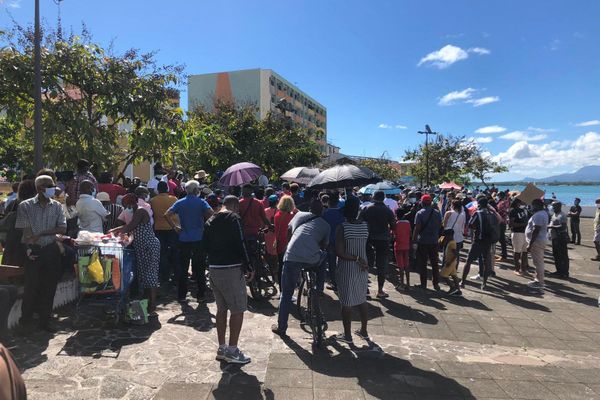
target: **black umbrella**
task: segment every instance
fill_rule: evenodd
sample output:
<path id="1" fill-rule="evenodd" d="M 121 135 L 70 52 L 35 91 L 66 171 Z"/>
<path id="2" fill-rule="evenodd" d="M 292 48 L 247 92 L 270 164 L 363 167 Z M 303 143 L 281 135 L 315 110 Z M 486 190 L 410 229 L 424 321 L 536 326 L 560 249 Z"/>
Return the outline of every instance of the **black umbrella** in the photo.
<path id="1" fill-rule="evenodd" d="M 351 187 L 358 186 L 363 186 L 368 184 L 380 182 L 382 179 L 373 171 L 365 167 L 360 167 L 350 164 L 345 164 L 343 165 L 338 165 L 323 171 L 310 181 L 307 187 L 313 189 L 330 189 Z"/>

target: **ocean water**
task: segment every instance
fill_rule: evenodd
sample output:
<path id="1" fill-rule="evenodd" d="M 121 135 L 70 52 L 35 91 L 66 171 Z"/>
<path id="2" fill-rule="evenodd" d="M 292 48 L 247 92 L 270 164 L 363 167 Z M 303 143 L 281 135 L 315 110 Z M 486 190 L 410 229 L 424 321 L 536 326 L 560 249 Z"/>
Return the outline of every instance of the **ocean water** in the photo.
<path id="1" fill-rule="evenodd" d="M 564 185 L 541 185 L 535 185 L 546 193 L 545 197 L 549 199 L 552 198 L 552 193 L 555 193 L 557 199 L 567 205 L 573 204 L 574 197 L 577 197 L 581 199 L 581 206 L 594 206 L 596 198 L 600 198 L 600 186 L 586 186 Z M 507 188 L 513 191 L 522 191 L 525 187 L 525 185 L 519 186 L 508 186 L 498 185 L 499 190 L 506 190 Z"/>

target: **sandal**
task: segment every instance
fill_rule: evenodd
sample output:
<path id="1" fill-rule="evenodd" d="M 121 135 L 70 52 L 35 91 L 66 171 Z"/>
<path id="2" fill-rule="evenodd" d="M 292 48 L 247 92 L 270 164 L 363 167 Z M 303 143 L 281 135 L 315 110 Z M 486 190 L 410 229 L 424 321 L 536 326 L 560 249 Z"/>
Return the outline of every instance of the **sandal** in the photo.
<path id="1" fill-rule="evenodd" d="M 336 341 L 348 344 L 353 344 L 353 342 L 352 338 L 348 339 L 343 333 L 341 333 L 334 336 L 334 340 L 336 340 Z"/>
<path id="2" fill-rule="evenodd" d="M 380 299 L 388 298 L 389 296 L 390 295 L 384 292 L 380 292 L 382 293 L 377 293 L 376 297 Z"/>
<path id="3" fill-rule="evenodd" d="M 357 330 L 353 333 L 362 339 L 366 341 L 370 341 L 370 337 L 368 335 L 364 335 L 359 331 L 361 330 Z"/>

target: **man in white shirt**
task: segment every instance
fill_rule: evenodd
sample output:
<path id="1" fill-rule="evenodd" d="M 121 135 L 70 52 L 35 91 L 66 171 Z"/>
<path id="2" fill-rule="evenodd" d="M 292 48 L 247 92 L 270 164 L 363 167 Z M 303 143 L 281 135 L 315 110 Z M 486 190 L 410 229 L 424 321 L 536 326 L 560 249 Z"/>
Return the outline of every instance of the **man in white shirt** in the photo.
<path id="1" fill-rule="evenodd" d="M 392 196 L 388 194 L 384 200 L 384 204 L 395 214 L 395 213 L 399 206 L 398 207 L 398 202 L 391 197 Z"/>
<path id="2" fill-rule="evenodd" d="M 80 194 L 79 199 L 76 203 L 77 214 L 79 221 L 78 223 L 81 230 L 92 232 L 103 233 L 103 223 L 109 214 L 100 201 L 95 198 L 95 187 L 92 181 L 83 180 L 80 184 Z"/>
<path id="3" fill-rule="evenodd" d="M 531 289 L 544 290 L 544 273 L 545 269 L 544 260 L 544 252 L 546 245 L 549 216 L 544 207 L 544 202 L 540 199 L 534 199 L 532 202 L 533 215 L 529 220 L 525 232 L 527 244 L 527 251 L 531 254 L 533 263 L 536 271 L 536 277 L 528 285 Z"/>
<path id="4" fill-rule="evenodd" d="M 168 182 L 168 176 L 160 163 L 156 163 L 154 167 L 154 177 L 150 178 L 148 182 L 147 187 L 149 191 L 153 196 L 158 194 L 157 186 L 160 181 Z"/>

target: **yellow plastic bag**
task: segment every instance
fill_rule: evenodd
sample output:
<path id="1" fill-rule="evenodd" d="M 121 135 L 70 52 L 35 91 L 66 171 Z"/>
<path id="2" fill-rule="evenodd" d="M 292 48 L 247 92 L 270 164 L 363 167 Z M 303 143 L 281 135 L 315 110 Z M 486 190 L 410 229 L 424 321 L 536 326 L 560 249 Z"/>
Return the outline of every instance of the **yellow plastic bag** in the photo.
<path id="1" fill-rule="evenodd" d="M 98 253 L 94 252 L 91 257 L 90 262 L 91 263 L 87 266 L 89 275 L 93 281 L 99 284 L 104 283 L 104 273 L 102 265 L 99 260 Z"/>

